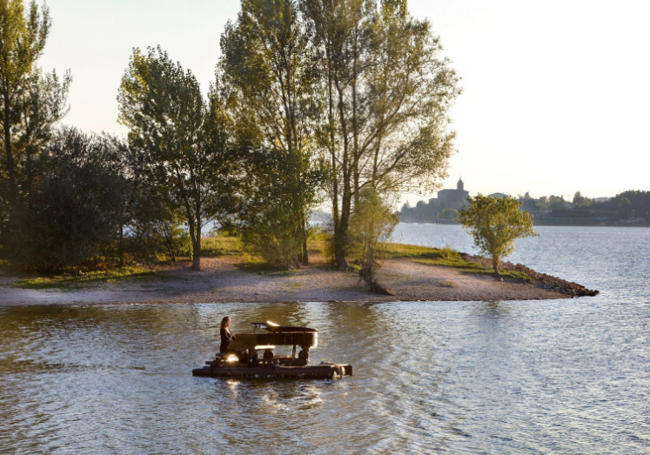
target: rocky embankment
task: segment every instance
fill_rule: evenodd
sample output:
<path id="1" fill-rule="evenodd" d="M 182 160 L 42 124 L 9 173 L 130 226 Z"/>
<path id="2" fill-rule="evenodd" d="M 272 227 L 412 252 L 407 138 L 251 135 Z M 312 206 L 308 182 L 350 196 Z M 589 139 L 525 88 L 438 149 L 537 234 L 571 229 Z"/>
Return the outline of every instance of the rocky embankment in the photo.
<path id="1" fill-rule="evenodd" d="M 499 268 L 504 271 L 510 271 L 522 273 L 528 275 L 533 281 L 536 286 L 543 289 L 560 293 L 571 297 L 590 296 L 595 296 L 599 294 L 599 290 L 591 290 L 581 285 L 574 282 L 570 282 L 557 277 L 538 272 L 521 264 L 514 264 L 503 260 Z M 485 258 L 471 255 L 465 253 L 461 253 L 461 258 L 468 261 L 479 263 L 487 267 L 491 267 L 491 261 Z"/>

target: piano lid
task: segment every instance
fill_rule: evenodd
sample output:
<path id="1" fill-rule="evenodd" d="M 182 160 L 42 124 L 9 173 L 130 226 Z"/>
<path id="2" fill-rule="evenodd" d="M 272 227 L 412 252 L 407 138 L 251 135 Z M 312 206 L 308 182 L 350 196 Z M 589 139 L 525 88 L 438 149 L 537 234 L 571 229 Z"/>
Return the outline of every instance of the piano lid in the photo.
<path id="1" fill-rule="evenodd" d="M 312 333 L 319 332 L 315 329 L 304 327 L 281 326 L 271 321 L 267 321 L 263 323 L 259 322 L 253 322 L 252 325 L 256 327 L 270 332 L 281 333 Z"/>

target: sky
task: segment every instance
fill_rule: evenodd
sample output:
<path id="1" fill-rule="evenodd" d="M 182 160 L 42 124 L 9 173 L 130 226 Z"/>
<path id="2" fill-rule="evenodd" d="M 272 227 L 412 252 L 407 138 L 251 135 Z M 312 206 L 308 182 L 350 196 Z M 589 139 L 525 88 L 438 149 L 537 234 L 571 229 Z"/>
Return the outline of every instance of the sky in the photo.
<path id="1" fill-rule="evenodd" d="M 535 1 L 507 0 L 409 0 L 410 11 L 416 18 L 429 18 L 462 82 L 463 92 L 451 110 L 452 128 L 457 134 L 457 151 L 450 160 L 449 176 L 442 186 L 453 189 L 461 176 L 470 195 L 499 192 L 515 195 L 528 192 L 534 197 L 555 194 L 571 200 L 576 190 L 588 197 L 613 196 L 629 189 L 650 190 L 650 111 L 649 2 L 642 0 L 555 0 Z M 117 122 L 118 108 L 116 98 L 119 85 L 133 48 L 160 45 L 172 58 L 193 71 L 205 91 L 214 78 L 214 69 L 220 55 L 219 39 L 227 21 L 236 19 L 240 0 L 47 0 L 54 25 L 40 64 L 45 71 L 72 72 L 73 81 L 69 97 L 70 111 L 63 123 L 91 132 L 127 133 Z M 403 195 L 411 204 L 436 194 Z"/>

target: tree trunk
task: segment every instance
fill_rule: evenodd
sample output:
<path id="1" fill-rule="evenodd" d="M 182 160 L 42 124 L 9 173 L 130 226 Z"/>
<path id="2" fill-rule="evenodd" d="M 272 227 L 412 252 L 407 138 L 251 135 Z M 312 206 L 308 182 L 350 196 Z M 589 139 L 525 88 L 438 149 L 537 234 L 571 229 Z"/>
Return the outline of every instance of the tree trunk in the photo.
<path id="1" fill-rule="evenodd" d="M 200 251 L 201 231 L 200 220 L 197 224 L 188 207 L 188 215 L 189 228 L 192 245 L 192 264 L 191 269 L 196 271 L 200 271 Z"/>
<path id="2" fill-rule="evenodd" d="M 499 277 L 500 276 L 498 268 L 499 264 L 499 260 L 498 256 L 492 256 L 492 261 L 495 277 Z"/>
<path id="3" fill-rule="evenodd" d="M 124 225 L 120 223 L 119 241 L 118 246 L 119 262 L 119 266 L 122 267 L 124 266 L 123 249 L 123 239 Z"/>
<path id="4" fill-rule="evenodd" d="M 8 90 L 5 90 L 3 95 L 4 105 L 4 134 L 5 156 L 5 163 L 9 184 L 9 202 L 12 209 L 14 209 L 17 196 L 17 188 L 16 167 L 13 155 L 11 137 L 11 109 Z"/>
<path id="5" fill-rule="evenodd" d="M 337 266 L 341 269 L 346 269 L 350 267 L 345 258 L 347 252 L 348 230 L 351 213 L 352 195 L 352 188 L 350 162 L 350 147 L 348 138 L 347 123 L 345 120 L 344 103 L 344 95 L 337 80 L 334 80 L 338 95 L 338 107 L 343 138 L 342 177 L 343 192 L 341 200 L 341 209 L 340 218 L 338 226 L 335 225 L 335 237 L 334 241 L 335 245 L 335 259 Z"/>
<path id="6" fill-rule="evenodd" d="M 335 260 L 338 267 L 342 269 L 349 268 L 349 265 L 346 259 L 349 228 L 349 222 L 351 214 L 352 193 L 349 180 L 348 182 L 343 182 L 344 186 L 344 190 L 342 200 L 342 206 L 339 225 L 335 227 L 335 237 L 334 241 L 335 251 Z"/>
<path id="7" fill-rule="evenodd" d="M 302 265 L 306 267 L 309 263 L 308 251 L 307 244 L 307 233 L 306 222 L 303 218 L 302 227 Z"/>
<path id="8" fill-rule="evenodd" d="M 201 233 L 199 229 L 192 243 L 193 249 L 193 259 L 191 268 L 196 271 L 200 271 L 200 262 L 201 246 L 200 248 L 201 240 Z"/>

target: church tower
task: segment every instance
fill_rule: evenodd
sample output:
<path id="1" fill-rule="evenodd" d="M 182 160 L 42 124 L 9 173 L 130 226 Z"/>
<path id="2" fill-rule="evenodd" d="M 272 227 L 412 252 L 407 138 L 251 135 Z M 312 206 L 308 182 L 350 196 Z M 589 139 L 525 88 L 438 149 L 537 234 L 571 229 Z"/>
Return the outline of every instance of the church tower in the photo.
<path id="1" fill-rule="evenodd" d="M 457 184 L 457 190 L 462 191 L 464 191 L 464 184 L 462 180 L 462 178 L 460 178 Z"/>

